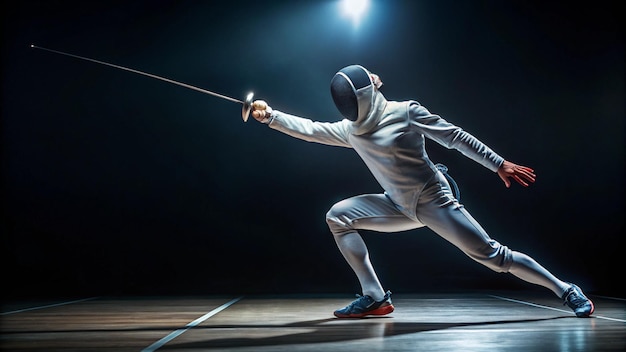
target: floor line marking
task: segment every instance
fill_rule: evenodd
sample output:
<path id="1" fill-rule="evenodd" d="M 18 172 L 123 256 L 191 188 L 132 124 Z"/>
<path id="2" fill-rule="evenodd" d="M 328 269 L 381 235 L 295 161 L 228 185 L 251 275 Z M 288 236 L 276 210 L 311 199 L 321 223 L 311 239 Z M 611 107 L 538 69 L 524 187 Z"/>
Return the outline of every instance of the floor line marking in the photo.
<path id="1" fill-rule="evenodd" d="M 209 312 L 186 325 L 185 328 L 178 329 L 174 331 L 169 334 L 146 348 L 141 351 L 143 352 L 152 352 L 163 346 L 175 338 L 186 332 L 188 330 L 229 307 L 243 298 L 243 295 L 230 301 Z"/>
<path id="2" fill-rule="evenodd" d="M 75 300 L 71 301 L 52 304 L 41 306 L 33 307 L 0 313 L 0 317 L 1 316 L 18 313 L 29 311 L 54 307 L 65 305 L 82 302 L 99 298 L 100 297 L 89 297 L 91 298 L 87 298 Z"/>
<path id="3" fill-rule="evenodd" d="M 591 295 L 589 296 L 596 297 L 606 299 L 612 300 L 625 301 L 626 301 L 626 298 L 614 297 L 610 296 L 596 295 Z"/>
<path id="4" fill-rule="evenodd" d="M 548 309 L 566 313 L 573 314 L 575 314 L 573 312 L 569 311 L 548 306 L 541 305 L 529 302 L 514 299 L 493 295 L 488 295 L 488 296 L 499 299 L 512 302 L 523 304 L 540 308 Z M 591 315 L 590 317 L 601 319 L 626 323 L 626 320 L 607 317 L 603 316 L 595 315 Z"/>

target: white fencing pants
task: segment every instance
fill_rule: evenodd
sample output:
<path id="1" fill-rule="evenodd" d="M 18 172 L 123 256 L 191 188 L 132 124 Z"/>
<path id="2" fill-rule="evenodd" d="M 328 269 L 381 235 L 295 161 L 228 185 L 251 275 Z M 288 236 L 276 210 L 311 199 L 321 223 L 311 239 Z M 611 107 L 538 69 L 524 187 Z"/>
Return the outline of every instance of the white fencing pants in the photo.
<path id="1" fill-rule="evenodd" d="M 546 287 L 560 297 L 569 285 L 558 279 L 530 257 L 522 253 L 511 250 L 490 237 L 475 219 L 454 199 L 448 183 L 439 172 L 426 186 L 420 197 L 415 214 L 418 220 L 411 219 L 406 215 L 384 194 L 368 194 L 345 199 L 335 204 L 327 213 L 326 220 L 341 252 L 357 276 L 362 287 L 362 293 L 379 301 L 383 296 L 384 290 L 371 264 L 367 247 L 357 230 L 368 230 L 380 232 L 396 232 L 414 229 L 426 226 L 458 248 L 474 260 L 497 272 L 509 272 L 523 280 Z"/>

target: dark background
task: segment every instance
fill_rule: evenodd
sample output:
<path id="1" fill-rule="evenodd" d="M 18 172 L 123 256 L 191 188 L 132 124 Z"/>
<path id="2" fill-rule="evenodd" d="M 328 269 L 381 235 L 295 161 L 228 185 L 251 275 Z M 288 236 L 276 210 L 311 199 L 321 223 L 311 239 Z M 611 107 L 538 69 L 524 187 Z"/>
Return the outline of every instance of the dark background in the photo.
<path id="1" fill-rule="evenodd" d="M 624 44 L 620 2 L 595 1 L 583 4 L 534 1 L 374 1 L 358 27 L 339 14 L 337 1 L 227 2 L 187 1 L 30 1 L 2 2 L 2 230 L 1 246 L 3 295 L 7 298 L 113 295 L 304 293 L 358 293 L 358 282 L 337 249 L 323 217 L 332 204 L 348 196 L 382 191 L 353 150 L 301 142 L 253 121 L 241 122 L 240 105 L 150 78 L 29 47 L 33 44 L 134 68 L 241 99 L 250 91 L 277 109 L 323 121 L 338 120 L 327 86 L 335 71 L 357 62 L 382 76 L 385 96 L 391 100 L 414 99 L 478 137 L 508 160 L 535 168 L 538 178 L 534 186 L 505 188 L 497 175 L 457 153 L 428 142 L 430 158 L 447 165 L 460 186 L 462 202 L 493 237 L 512 248 L 526 252 L 563 279 L 576 282 L 588 292 L 624 297 L 623 280 L 615 275 L 623 271 L 624 193 Z M 419 292 L 429 290 L 535 288 L 508 275 L 497 274 L 474 262 L 426 228 L 397 234 L 363 233 L 385 288 L 397 292 Z"/>

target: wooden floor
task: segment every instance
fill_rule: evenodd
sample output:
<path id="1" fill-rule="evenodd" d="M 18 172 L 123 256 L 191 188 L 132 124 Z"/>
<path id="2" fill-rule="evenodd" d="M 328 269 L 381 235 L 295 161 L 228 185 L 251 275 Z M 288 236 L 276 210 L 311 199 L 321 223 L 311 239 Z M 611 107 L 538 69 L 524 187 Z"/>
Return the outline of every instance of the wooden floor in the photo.
<path id="1" fill-rule="evenodd" d="M 2 308 L 0 346 L 3 351 L 288 351 L 592 351 L 626 351 L 626 299 L 592 296 L 597 311 L 588 319 L 577 318 L 553 296 L 534 292 L 507 292 L 392 295 L 396 311 L 387 316 L 363 319 L 334 319 L 332 310 L 348 304 L 354 298 L 347 296 L 300 296 L 117 298 L 101 297 L 62 302 L 22 302 L 18 304 L 4 304 Z"/>

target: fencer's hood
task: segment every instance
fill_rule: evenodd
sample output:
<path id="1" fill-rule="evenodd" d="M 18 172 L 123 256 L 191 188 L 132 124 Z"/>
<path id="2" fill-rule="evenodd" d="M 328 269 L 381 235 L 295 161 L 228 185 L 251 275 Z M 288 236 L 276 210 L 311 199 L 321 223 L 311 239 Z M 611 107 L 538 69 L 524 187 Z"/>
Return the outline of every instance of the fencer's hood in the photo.
<path id="1" fill-rule="evenodd" d="M 358 65 L 351 65 L 343 68 L 335 74 L 331 82 L 331 94 L 334 102 L 340 113 L 347 119 L 353 121 L 353 125 L 359 130 L 362 130 L 375 122 L 375 115 L 380 115 L 378 112 L 386 107 L 386 100 L 378 90 L 372 81 L 369 71 L 362 66 Z"/>

